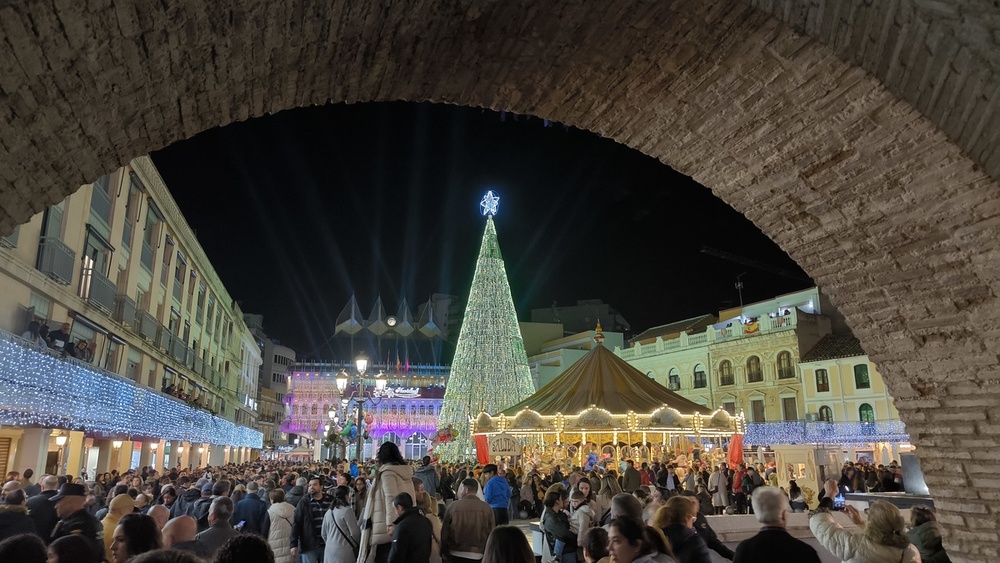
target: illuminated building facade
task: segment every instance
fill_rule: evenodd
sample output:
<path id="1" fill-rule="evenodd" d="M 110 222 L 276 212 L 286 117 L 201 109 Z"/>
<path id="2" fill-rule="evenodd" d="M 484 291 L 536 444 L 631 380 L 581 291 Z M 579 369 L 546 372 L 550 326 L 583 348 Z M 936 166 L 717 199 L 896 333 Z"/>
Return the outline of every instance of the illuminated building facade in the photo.
<path id="1" fill-rule="evenodd" d="M 0 472 L 33 468 L 36 474 L 59 471 L 78 475 L 82 467 L 88 474 L 147 465 L 194 466 L 252 459 L 262 442 L 257 426 L 257 376 L 261 352 L 244 324 L 239 306 L 222 283 L 149 158 L 142 156 L 51 206 L 0 241 Z M 33 335 L 32 327 L 46 326 L 57 337 L 43 347 Z M 65 352 L 64 342 L 81 343 L 75 353 Z"/>
<path id="2" fill-rule="evenodd" d="M 382 442 L 391 441 L 397 444 L 407 459 L 418 459 L 427 453 L 436 431 L 450 366 L 419 364 L 410 366 L 408 371 L 400 371 L 395 364 L 370 365 L 365 377 L 367 386 L 374 390 L 376 374 L 382 371 L 387 382 L 384 390 L 366 401 L 361 435 L 368 434 L 363 446 L 363 456 L 368 459 Z M 322 452 L 322 444 L 327 425 L 336 431 L 338 427 L 342 430 L 349 421 L 356 422 L 355 399 L 343 406 L 336 378 L 342 371 L 349 372 L 354 368 L 351 364 L 331 362 L 300 362 L 292 365 L 288 373 L 288 391 L 283 400 L 289 417 L 281 424 L 281 431 L 305 436 L 314 440 L 315 455 L 317 459 L 335 455 L 332 451 Z M 349 457 L 354 457 L 356 442 L 347 435 L 339 447 L 348 446 Z M 337 419 L 336 424 L 330 416 L 331 410 Z"/>

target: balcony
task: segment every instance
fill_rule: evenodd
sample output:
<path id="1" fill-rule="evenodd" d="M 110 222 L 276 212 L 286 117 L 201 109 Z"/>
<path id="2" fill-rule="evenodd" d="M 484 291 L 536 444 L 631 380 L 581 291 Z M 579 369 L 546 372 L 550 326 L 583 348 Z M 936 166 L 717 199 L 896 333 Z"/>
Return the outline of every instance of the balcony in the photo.
<path id="1" fill-rule="evenodd" d="M 172 336 L 173 336 L 167 328 L 161 325 L 158 325 L 155 341 L 157 346 L 162 350 L 169 353 Z"/>
<path id="2" fill-rule="evenodd" d="M 147 242 L 143 241 L 141 249 L 141 258 L 140 265 L 149 272 L 152 272 L 152 268 L 154 256 L 154 250 Z"/>
<path id="3" fill-rule="evenodd" d="M 806 444 L 822 444 L 837 445 L 868 444 L 874 442 L 909 442 L 909 437 L 902 422 L 897 420 L 871 422 L 826 422 L 792 421 L 780 422 L 748 423 L 743 444 L 760 446 Z"/>
<path id="4" fill-rule="evenodd" d="M 82 269 L 80 285 L 80 296 L 86 300 L 89 304 L 101 310 L 110 315 L 115 309 L 117 290 L 117 286 L 100 272 L 91 267 Z"/>
<path id="5" fill-rule="evenodd" d="M 137 321 L 140 335 L 150 341 L 155 341 L 157 337 L 157 331 L 159 327 L 158 323 L 155 317 L 147 312 L 143 311 L 138 314 Z"/>
<path id="6" fill-rule="evenodd" d="M 193 364 L 193 368 L 194 372 L 200 375 L 204 375 L 204 360 L 200 357 L 196 355 Z"/>
<path id="7" fill-rule="evenodd" d="M 134 327 L 138 325 L 136 312 L 137 313 L 135 301 L 123 294 L 117 294 L 115 300 L 113 318 L 121 324 Z"/>
<path id="8" fill-rule="evenodd" d="M 55 237 L 40 237 L 37 269 L 55 281 L 64 285 L 70 285 L 75 263 L 75 252 Z"/>
<path id="9" fill-rule="evenodd" d="M 179 362 L 186 363 L 187 349 L 184 340 L 172 334 L 169 345 L 170 351 L 170 355 Z"/>
<path id="10" fill-rule="evenodd" d="M 630 348 L 616 349 L 615 353 L 625 360 L 629 360 L 660 355 L 719 342 L 748 338 L 785 331 L 794 330 L 800 326 L 816 326 L 818 316 L 803 312 L 792 308 L 786 315 L 774 317 L 762 317 L 752 324 L 743 326 L 738 318 L 732 320 L 732 326 L 717 328 L 710 326 L 703 332 L 691 334 L 682 331 L 677 337 L 664 339 L 660 337 L 644 343 L 636 343 Z"/>

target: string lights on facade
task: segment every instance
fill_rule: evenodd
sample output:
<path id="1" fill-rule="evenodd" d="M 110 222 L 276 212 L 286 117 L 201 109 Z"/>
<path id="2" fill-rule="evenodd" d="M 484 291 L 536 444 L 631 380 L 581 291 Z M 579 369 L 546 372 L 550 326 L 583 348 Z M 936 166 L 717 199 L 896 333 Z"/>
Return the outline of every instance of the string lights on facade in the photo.
<path id="1" fill-rule="evenodd" d="M 199 409 L 192 408 L 153 390 L 140 387 L 130 380 L 109 372 L 104 372 L 53 356 L 17 343 L 12 335 L 0 332 L 0 425 L 41 427 L 84 431 L 89 434 L 112 436 L 140 436 L 199 443 L 219 443 L 258 449 L 262 447 L 263 435 L 258 431 L 243 427 Z"/>

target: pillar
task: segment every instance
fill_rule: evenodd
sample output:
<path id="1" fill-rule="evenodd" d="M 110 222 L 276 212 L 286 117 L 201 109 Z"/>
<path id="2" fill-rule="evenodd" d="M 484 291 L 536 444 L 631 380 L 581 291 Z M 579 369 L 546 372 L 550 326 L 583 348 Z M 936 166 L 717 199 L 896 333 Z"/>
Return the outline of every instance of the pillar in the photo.
<path id="1" fill-rule="evenodd" d="M 46 472 L 46 463 L 52 429 L 27 428 L 23 432 L 18 442 L 13 465 L 9 470 L 17 471 L 23 474 L 24 470 L 28 468 L 32 469 L 37 478 Z"/>
<path id="2" fill-rule="evenodd" d="M 152 451 L 150 447 L 151 442 L 147 441 L 141 442 L 140 450 L 139 467 L 148 466 L 152 465 Z"/>
<path id="3" fill-rule="evenodd" d="M 176 468 L 179 464 L 179 460 L 178 447 L 180 447 L 180 442 L 176 440 L 169 441 L 169 453 L 168 464 L 170 468 Z"/>
<path id="4" fill-rule="evenodd" d="M 208 463 L 213 466 L 221 466 L 226 464 L 226 450 L 224 445 L 212 444 L 210 447 L 208 459 Z"/>
<path id="5" fill-rule="evenodd" d="M 105 440 L 95 440 L 95 445 L 98 449 L 98 457 L 96 471 L 95 473 L 102 473 L 109 472 L 112 467 L 112 460 L 114 452 L 112 445 L 112 441 L 104 439 Z"/>
<path id="6" fill-rule="evenodd" d="M 68 439 L 63 449 L 60 471 L 61 474 L 71 474 L 75 476 L 80 476 L 85 469 L 87 449 L 85 446 L 86 438 L 82 432 L 76 431 L 72 431 L 68 433 Z M 92 471 L 87 472 L 92 476 Z"/>
<path id="7" fill-rule="evenodd" d="M 324 459 L 323 456 L 322 440 L 314 440 L 313 445 L 314 443 L 313 450 L 313 459 L 317 461 L 321 461 Z"/>

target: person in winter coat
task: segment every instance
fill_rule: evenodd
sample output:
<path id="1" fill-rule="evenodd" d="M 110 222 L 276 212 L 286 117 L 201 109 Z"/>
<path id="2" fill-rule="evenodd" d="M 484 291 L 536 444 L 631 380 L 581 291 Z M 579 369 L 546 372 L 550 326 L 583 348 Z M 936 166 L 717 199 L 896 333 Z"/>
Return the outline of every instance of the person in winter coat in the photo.
<path id="1" fill-rule="evenodd" d="M 583 555 L 582 550 L 587 531 L 598 524 L 599 517 L 592 508 L 586 501 L 586 496 L 582 491 L 578 490 L 572 493 L 571 498 L 572 512 L 570 524 L 571 530 L 577 534 L 577 540 L 576 544 L 578 548 L 577 561 L 583 561 Z"/>
<path id="2" fill-rule="evenodd" d="M 350 488 L 346 486 L 339 486 L 335 489 L 333 503 L 324 516 L 322 527 L 322 536 L 326 545 L 323 557 L 323 563 L 355 563 L 361 538 L 361 531 L 350 503 Z"/>
<path id="3" fill-rule="evenodd" d="M 661 530 L 651 526 L 645 526 L 637 520 L 629 517 L 614 518 L 608 526 L 609 551 L 611 555 L 611 559 L 617 563 L 674 563 L 674 558 L 671 549 Z"/>
<path id="4" fill-rule="evenodd" d="M 300 477 L 296 479 L 295 484 L 288 492 L 285 496 L 285 502 L 287 502 L 295 508 L 298 504 L 300 499 L 305 495 L 308 482 L 305 477 Z"/>
<path id="5" fill-rule="evenodd" d="M 7 494 L 4 503 L 0 505 L 0 541 L 21 534 L 36 534 L 35 524 L 28 515 L 25 503 L 26 499 L 23 489 L 15 489 Z"/>
<path id="6" fill-rule="evenodd" d="M 662 529 L 669 542 L 675 558 L 679 563 L 711 563 L 712 559 L 708 548 L 703 538 L 697 534 L 694 526 L 699 510 L 696 498 L 684 495 L 678 495 L 670 498 L 664 507 L 659 510 L 654 517 L 653 526 Z"/>
<path id="7" fill-rule="evenodd" d="M 566 505 L 564 498 L 565 490 L 561 491 L 551 491 L 546 494 L 544 502 L 545 513 L 542 519 L 540 528 L 543 533 L 550 552 L 558 558 L 560 562 L 576 563 L 576 553 L 577 535 L 571 530 L 569 518 L 565 511 Z"/>
<path id="8" fill-rule="evenodd" d="M 352 507 L 354 511 L 356 519 L 360 520 L 361 514 L 366 504 L 368 489 L 368 483 L 365 476 L 357 477 L 353 483 Z"/>
<path id="9" fill-rule="evenodd" d="M 705 505 L 699 502 L 701 509 L 697 514 L 693 527 L 701 538 L 703 539 L 710 550 L 714 551 L 726 560 L 733 560 L 734 556 L 734 552 L 719 539 L 717 533 L 712 529 L 707 520 L 706 514 L 711 514 L 704 511 Z M 684 491 L 681 495 L 698 499 L 696 494 L 689 491 Z"/>
<path id="10" fill-rule="evenodd" d="M 375 474 L 371 486 L 368 491 L 367 499 L 360 523 L 362 534 L 358 563 L 386 563 L 389 558 L 389 553 L 393 545 L 393 533 L 388 529 L 396 512 L 393 506 L 393 499 L 402 493 L 408 493 L 411 499 L 416 496 L 412 482 L 413 470 L 406 463 L 397 446 L 391 442 L 385 442 L 380 447 L 376 456 L 379 468 Z"/>
<path id="11" fill-rule="evenodd" d="M 261 528 L 261 535 L 266 538 L 275 556 L 275 563 L 296 563 L 296 559 L 291 555 L 290 546 L 290 537 L 294 519 L 295 507 L 285 501 L 285 492 L 279 488 L 272 491 L 269 496 L 271 504 L 266 513 Z"/>
<path id="12" fill-rule="evenodd" d="M 397 517 L 393 522 L 393 528 L 391 546 L 388 558 L 388 563 L 427 563 L 430 559 L 433 539 L 432 523 L 413 505 L 413 493 L 404 492 L 395 496 L 391 503 Z"/>
<path id="13" fill-rule="evenodd" d="M 258 491 L 259 487 L 256 482 L 252 481 L 246 485 L 246 494 L 242 500 L 238 501 L 235 505 L 234 512 L 231 518 L 231 524 L 235 526 L 242 522 L 241 532 L 245 533 L 262 534 L 262 524 L 269 508 L 267 503 L 259 496 Z"/>
<path id="14" fill-rule="evenodd" d="M 425 455 L 422 459 L 422 466 L 414 471 L 414 476 L 422 481 L 424 485 L 424 491 L 430 494 L 432 497 L 436 495 L 440 486 L 440 480 L 435 469 L 431 464 L 431 458 Z"/>
<path id="15" fill-rule="evenodd" d="M 725 510 L 729 505 L 728 481 L 722 470 L 722 466 L 720 464 L 708 479 L 708 491 L 712 496 L 714 511 L 716 515 L 724 514 Z"/>
<path id="16" fill-rule="evenodd" d="M 431 523 L 432 531 L 432 545 L 430 559 L 430 563 L 442 563 L 441 550 L 442 521 L 437 515 L 437 502 L 426 491 L 417 494 L 416 506 Z"/>
<path id="17" fill-rule="evenodd" d="M 820 509 L 810 514 L 809 521 L 810 529 L 820 544 L 845 563 L 919 563 L 921 559 L 917 547 L 910 543 L 905 534 L 905 522 L 897 507 L 885 501 L 876 501 L 869 506 L 867 523 L 853 506 L 848 505 L 843 512 L 863 531 L 853 532 L 846 530 L 836 522 L 828 510 Z"/>
<path id="18" fill-rule="evenodd" d="M 907 538 L 918 548 L 923 563 L 951 563 L 943 547 L 942 538 L 942 530 L 936 519 L 935 513 L 930 507 L 919 505 L 911 508 L 911 528 L 907 533 Z"/>

